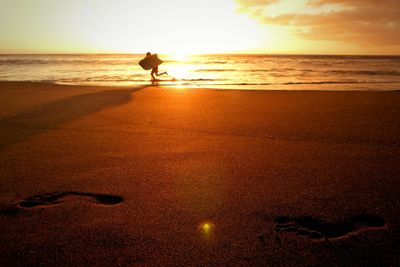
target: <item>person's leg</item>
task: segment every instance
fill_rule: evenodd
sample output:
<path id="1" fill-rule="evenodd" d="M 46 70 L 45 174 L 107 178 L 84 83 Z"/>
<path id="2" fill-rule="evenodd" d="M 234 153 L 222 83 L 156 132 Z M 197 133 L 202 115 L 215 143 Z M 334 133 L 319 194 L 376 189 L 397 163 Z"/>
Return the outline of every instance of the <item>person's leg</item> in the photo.
<path id="1" fill-rule="evenodd" d="M 156 74 L 157 76 L 158 70 L 157 68 L 153 68 L 151 72 L 151 74 L 152 80 L 156 80 L 155 76 L 153 75 Z"/>
<path id="2" fill-rule="evenodd" d="M 156 67 L 155 69 L 154 67 L 155 73 L 156 76 L 160 76 L 166 74 L 168 74 L 166 71 L 161 73 L 158 73 L 158 67 Z"/>
<path id="3" fill-rule="evenodd" d="M 163 72 L 159 74 L 157 72 L 157 76 L 160 76 L 165 74 L 169 75 L 168 74 L 165 70 L 165 72 Z"/>
<path id="4" fill-rule="evenodd" d="M 152 69 L 151 75 L 153 80 L 157 80 L 156 79 L 154 75 L 159 76 L 166 74 L 168 75 L 168 73 L 166 71 L 161 73 L 158 73 L 158 67 L 156 67 Z"/>

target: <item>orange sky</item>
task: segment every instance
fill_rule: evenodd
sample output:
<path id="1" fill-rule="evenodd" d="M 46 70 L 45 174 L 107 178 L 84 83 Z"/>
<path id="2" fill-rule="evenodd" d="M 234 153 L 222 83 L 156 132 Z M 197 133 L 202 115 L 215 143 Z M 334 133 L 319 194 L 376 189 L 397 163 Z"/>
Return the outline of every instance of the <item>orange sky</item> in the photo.
<path id="1" fill-rule="evenodd" d="M 0 0 L 0 53 L 97 53 L 101 52 L 122 53 L 142 53 L 146 51 L 154 51 L 171 54 L 206 53 L 285 53 L 328 54 L 400 54 L 400 0 L 258 0 L 116 0 Z"/>

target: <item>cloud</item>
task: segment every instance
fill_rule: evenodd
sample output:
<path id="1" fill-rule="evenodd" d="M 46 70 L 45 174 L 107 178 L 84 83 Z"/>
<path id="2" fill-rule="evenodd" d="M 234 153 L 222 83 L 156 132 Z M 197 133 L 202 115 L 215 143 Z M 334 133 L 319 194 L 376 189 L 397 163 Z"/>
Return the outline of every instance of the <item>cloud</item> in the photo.
<path id="1" fill-rule="evenodd" d="M 266 24 L 273 24 L 278 25 L 291 26 L 297 35 L 305 39 L 318 40 L 341 41 L 356 43 L 366 45 L 400 45 L 400 0 L 388 0 L 384 1 L 378 0 L 310 0 L 305 3 L 304 8 L 301 12 L 290 11 L 276 15 L 272 15 L 266 11 L 270 9 L 275 5 L 284 2 L 284 0 L 237 0 L 241 11 L 249 14 L 260 22 Z"/>
<path id="2" fill-rule="evenodd" d="M 246 6 L 264 6 L 270 4 L 276 3 L 280 1 L 278 0 L 240 0 L 242 1 L 238 1 L 241 5 Z"/>

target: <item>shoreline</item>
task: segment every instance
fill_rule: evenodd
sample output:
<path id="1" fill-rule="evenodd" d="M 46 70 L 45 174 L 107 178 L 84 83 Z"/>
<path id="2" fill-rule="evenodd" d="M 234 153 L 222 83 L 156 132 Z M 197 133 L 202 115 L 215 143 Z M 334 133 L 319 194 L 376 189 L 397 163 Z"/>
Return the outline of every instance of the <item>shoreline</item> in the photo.
<path id="1" fill-rule="evenodd" d="M 400 92 L 400 89 L 280 89 L 254 89 L 226 88 L 198 87 L 200 86 L 193 87 L 189 87 L 186 85 L 178 86 L 180 85 L 153 85 L 150 81 L 149 84 L 135 85 L 117 85 L 95 84 L 97 83 L 89 84 L 74 84 L 53 82 L 35 81 L 0 81 L 0 86 L 2 87 L 5 85 L 26 85 L 51 86 L 62 86 L 79 89 L 80 88 L 90 88 L 94 89 L 98 88 L 103 89 L 140 89 L 149 88 L 172 89 L 181 90 L 179 89 L 194 90 L 200 90 L 233 91 L 238 91 L 251 92 L 255 91 L 276 92 Z M 284 84 L 277 86 L 281 87 L 287 86 Z M 318 85 L 316 84 L 301 84 L 304 85 Z M 271 85 L 272 88 L 275 85 Z M 290 83 L 288 86 L 290 87 Z"/>

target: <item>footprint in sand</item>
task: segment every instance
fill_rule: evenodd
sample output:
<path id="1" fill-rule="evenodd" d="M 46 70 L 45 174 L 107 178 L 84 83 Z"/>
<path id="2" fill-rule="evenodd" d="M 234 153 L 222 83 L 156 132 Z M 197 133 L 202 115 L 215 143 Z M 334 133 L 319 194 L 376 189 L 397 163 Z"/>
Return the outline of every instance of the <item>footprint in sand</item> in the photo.
<path id="1" fill-rule="evenodd" d="M 308 216 L 300 217 L 292 217 L 282 216 L 275 219 L 275 230 L 279 232 L 285 232 L 313 239 L 321 239 L 325 238 L 332 239 L 345 237 L 347 235 L 366 230 L 375 230 L 384 228 L 386 224 L 384 219 L 378 216 L 363 214 L 351 218 L 345 222 L 339 223 L 333 223 L 327 222 L 318 218 Z"/>
<path id="2" fill-rule="evenodd" d="M 124 197 L 114 195 L 102 194 L 89 193 L 81 192 L 54 192 L 45 194 L 37 195 L 27 198 L 18 203 L 18 206 L 24 208 L 33 208 L 39 206 L 45 206 L 54 205 L 62 202 L 64 197 L 72 196 L 76 196 L 89 199 L 95 203 L 105 205 L 114 205 L 122 202 Z"/>
<path id="3" fill-rule="evenodd" d="M 1 206 L 0 209 L 0 216 L 15 216 L 19 214 L 21 210 L 17 207 L 8 205 L 9 206 Z"/>

